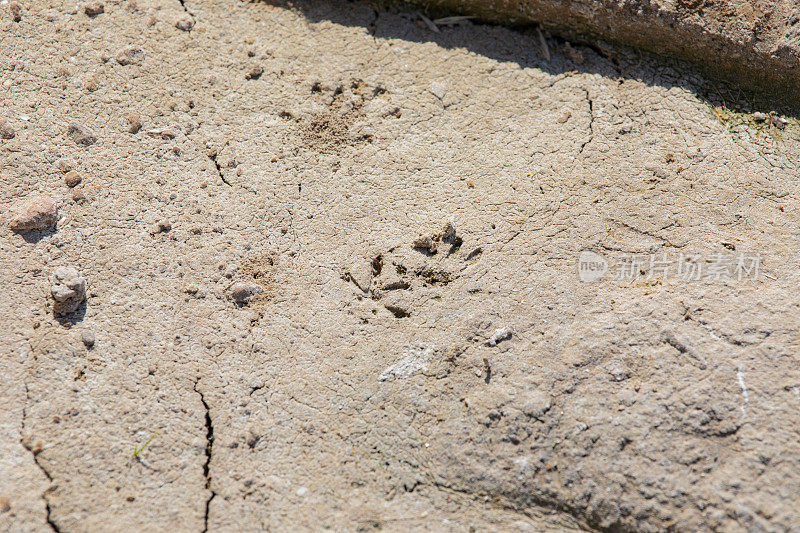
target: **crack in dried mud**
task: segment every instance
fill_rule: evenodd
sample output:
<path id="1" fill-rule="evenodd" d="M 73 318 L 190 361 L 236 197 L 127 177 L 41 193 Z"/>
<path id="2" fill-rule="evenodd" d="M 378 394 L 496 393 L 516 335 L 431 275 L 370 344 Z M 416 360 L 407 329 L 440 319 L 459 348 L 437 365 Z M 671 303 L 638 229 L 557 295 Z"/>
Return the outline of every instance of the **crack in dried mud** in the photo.
<path id="1" fill-rule="evenodd" d="M 209 156 L 209 158 L 214 164 L 218 174 L 222 181 L 224 183 L 229 186 L 233 185 L 229 182 L 228 182 L 223 173 L 222 170 L 221 166 L 217 160 L 217 156 L 215 155 L 213 156 Z"/>
<path id="2" fill-rule="evenodd" d="M 178 0 L 183 10 L 194 20 L 194 16 L 189 11 L 185 4 L 185 0 Z"/>
<path id="3" fill-rule="evenodd" d="M 211 489 L 210 463 L 213 449 L 214 433 L 213 422 L 211 418 L 209 406 L 205 399 L 204 394 L 198 388 L 199 379 L 194 385 L 194 390 L 200 397 L 201 402 L 205 410 L 206 443 L 205 454 L 206 457 L 203 466 L 203 471 L 205 479 L 205 488 L 210 491 L 210 495 L 205 503 L 204 522 L 203 533 L 208 532 L 208 525 L 210 505 L 217 493 Z"/>
<path id="4" fill-rule="evenodd" d="M 39 451 L 35 451 L 28 441 L 27 443 L 22 433 L 24 432 L 27 415 L 27 410 L 29 398 L 29 389 L 27 383 L 24 384 L 25 390 L 25 402 L 23 406 L 20 433 L 20 443 L 27 451 L 31 453 L 34 463 L 45 476 L 51 486 L 53 478 L 47 469 L 39 462 L 38 455 Z M 57 524 L 53 523 L 50 504 L 46 494 L 50 488 L 49 486 L 42 494 L 42 498 L 45 504 L 46 515 L 45 520 L 52 530 L 58 533 L 61 531 Z"/>
<path id="5" fill-rule="evenodd" d="M 589 127 L 589 136 L 587 140 L 583 142 L 578 153 L 583 154 L 585 147 L 590 143 L 591 143 L 594 137 L 594 123 L 595 119 L 594 108 L 594 102 L 588 90 L 588 89 L 583 88 L 586 94 L 586 99 L 588 103 L 588 106 L 590 118 Z"/>

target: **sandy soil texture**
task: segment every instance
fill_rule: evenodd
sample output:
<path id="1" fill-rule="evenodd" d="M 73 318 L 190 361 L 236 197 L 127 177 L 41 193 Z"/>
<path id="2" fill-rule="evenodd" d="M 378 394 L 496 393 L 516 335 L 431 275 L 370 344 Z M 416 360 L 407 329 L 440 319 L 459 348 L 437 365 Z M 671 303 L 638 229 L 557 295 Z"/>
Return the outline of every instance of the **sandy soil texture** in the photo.
<path id="1" fill-rule="evenodd" d="M 466 22 L 430 25 L 420 14 L 355 2 L 300 1 L 289 4 L 232 0 L 22 1 L 0 3 L 0 416 L 0 531 L 250 531 L 277 530 L 396 531 L 787 531 L 800 524 L 799 205 L 797 120 L 754 108 L 742 113 L 721 105 L 729 94 L 681 66 L 612 47 L 586 48 L 542 34 Z"/>

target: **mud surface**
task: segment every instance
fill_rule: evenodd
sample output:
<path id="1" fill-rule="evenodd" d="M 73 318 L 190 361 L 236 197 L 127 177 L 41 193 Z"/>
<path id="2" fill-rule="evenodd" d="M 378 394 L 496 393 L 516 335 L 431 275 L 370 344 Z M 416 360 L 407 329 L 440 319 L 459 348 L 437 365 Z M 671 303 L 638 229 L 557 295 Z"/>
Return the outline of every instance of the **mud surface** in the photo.
<path id="1" fill-rule="evenodd" d="M 800 393 L 798 152 L 800 128 L 794 118 L 733 112 L 698 96 L 699 76 L 626 51 L 597 50 L 507 29 L 466 23 L 432 29 L 420 15 L 377 9 L 366 3 L 129 0 L 92 5 L 41 1 L 2 6 L 0 70 L 3 86 L 0 132 L 0 376 L 0 531 L 68 531 L 453 530 L 785 531 L 800 523 Z"/>
<path id="2" fill-rule="evenodd" d="M 412 0 L 427 8 L 442 8 L 485 20 L 515 25 L 537 24 L 567 38 L 576 38 L 588 44 L 592 43 L 592 37 L 630 46 L 663 55 L 688 60 L 714 79 L 732 82 L 742 91 L 787 105 L 796 113 L 800 105 L 800 3 L 796 0 L 501 0 Z"/>

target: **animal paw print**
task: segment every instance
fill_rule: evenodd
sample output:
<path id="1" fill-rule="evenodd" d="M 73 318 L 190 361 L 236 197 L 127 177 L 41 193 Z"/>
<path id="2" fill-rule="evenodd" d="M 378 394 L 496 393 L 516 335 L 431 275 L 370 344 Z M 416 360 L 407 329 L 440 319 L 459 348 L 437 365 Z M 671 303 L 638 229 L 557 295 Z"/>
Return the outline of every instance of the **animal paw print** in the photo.
<path id="1" fill-rule="evenodd" d="M 441 231 L 418 238 L 408 245 L 394 247 L 374 257 L 371 261 L 371 273 L 360 277 L 353 271 L 346 272 L 342 278 L 352 282 L 397 318 L 407 318 L 417 313 L 429 300 L 441 298 L 440 290 L 458 279 L 466 261 L 474 260 L 474 256 L 460 257 L 457 253 L 463 243 L 463 239 L 457 235 L 454 224 L 449 221 Z"/>
<path id="2" fill-rule="evenodd" d="M 326 108 L 322 111 L 314 114 L 301 125 L 301 135 L 308 146 L 322 152 L 334 150 L 341 146 L 349 144 L 353 145 L 365 142 L 372 142 L 373 138 L 372 134 L 355 134 L 351 131 L 355 125 L 364 115 L 364 107 L 370 99 L 386 91 L 380 85 L 370 92 L 362 80 L 354 80 L 348 85 L 339 85 L 331 89 L 318 82 L 312 85 L 311 91 L 317 98 L 322 100 Z"/>

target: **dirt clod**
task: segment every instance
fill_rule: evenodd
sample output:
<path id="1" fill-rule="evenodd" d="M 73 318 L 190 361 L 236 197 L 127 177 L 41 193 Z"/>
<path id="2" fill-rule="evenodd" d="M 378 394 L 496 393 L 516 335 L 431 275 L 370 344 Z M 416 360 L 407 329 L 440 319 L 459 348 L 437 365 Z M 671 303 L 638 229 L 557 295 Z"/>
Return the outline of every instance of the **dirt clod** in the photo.
<path id="1" fill-rule="evenodd" d="M 49 196 L 38 196 L 22 202 L 14 209 L 15 213 L 8 226 L 15 232 L 44 231 L 48 229 L 56 222 L 57 214 L 57 205 L 55 200 Z"/>
<path id="2" fill-rule="evenodd" d="M 263 292 L 263 288 L 258 285 L 244 282 L 237 282 L 231 286 L 228 292 L 229 296 L 239 305 L 247 305 L 252 297 Z"/>
<path id="3" fill-rule="evenodd" d="M 777 115 L 773 115 L 772 118 L 772 123 L 777 129 L 781 130 L 785 129 L 788 123 L 788 120 L 782 117 Z"/>
<path id="4" fill-rule="evenodd" d="M 458 239 L 454 222 L 450 221 L 445 224 L 445 225 L 440 234 L 436 235 L 442 242 L 449 243 L 453 243 Z"/>
<path id="5" fill-rule="evenodd" d="M 7 140 L 15 138 L 15 131 L 11 125 L 6 121 L 0 118 L 0 138 Z"/>
<path id="6" fill-rule="evenodd" d="M 126 120 L 128 123 L 128 132 L 134 134 L 138 133 L 142 126 L 142 121 L 141 116 L 135 112 L 131 112 L 126 115 Z"/>
<path id="7" fill-rule="evenodd" d="M 94 346 L 96 339 L 95 334 L 90 330 L 83 330 L 81 333 L 81 337 L 82 341 L 85 346 L 90 348 Z"/>
<path id="8" fill-rule="evenodd" d="M 72 169 L 71 171 L 67 172 L 65 176 L 65 182 L 67 186 L 71 188 L 76 186 L 81 183 L 82 179 L 81 175 Z"/>
<path id="9" fill-rule="evenodd" d="M 84 11 L 87 16 L 91 17 L 95 17 L 103 13 L 104 13 L 104 4 L 101 2 L 89 2 L 84 7 Z"/>
<path id="10" fill-rule="evenodd" d="M 73 202 L 78 203 L 82 202 L 86 197 L 84 192 L 80 190 L 75 190 L 71 193 L 70 198 L 71 198 Z"/>
<path id="11" fill-rule="evenodd" d="M 253 79 L 257 79 L 263 74 L 264 70 L 262 66 L 258 65 L 251 68 L 245 75 L 245 79 L 249 80 Z"/>
<path id="12" fill-rule="evenodd" d="M 58 170 L 65 174 L 75 169 L 76 165 L 74 161 L 69 158 L 63 157 L 56 160 L 54 164 Z"/>
<path id="13" fill-rule="evenodd" d="M 54 273 L 51 282 L 51 296 L 53 300 L 53 310 L 55 317 L 67 315 L 77 310 L 86 299 L 86 282 L 76 269 L 69 267 L 58 267 Z"/>
<path id="14" fill-rule="evenodd" d="M 87 127 L 74 122 L 69 125 L 67 133 L 73 141 L 77 144 L 85 146 L 89 146 L 97 142 L 97 138 L 93 132 Z"/>
<path id="15" fill-rule="evenodd" d="M 436 81 L 432 83 L 429 88 L 430 92 L 439 100 L 443 100 L 447 92 L 447 85 L 443 82 Z"/>
<path id="16" fill-rule="evenodd" d="M 191 17 L 187 16 L 179 17 L 175 22 L 175 27 L 182 31 L 190 31 L 194 25 L 194 21 Z"/>
<path id="17" fill-rule="evenodd" d="M 145 53 L 141 47 L 137 46 L 129 46 L 120 50 L 115 57 L 117 63 L 124 66 L 131 65 L 139 65 L 144 61 Z"/>

